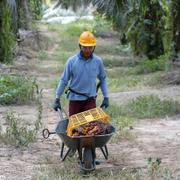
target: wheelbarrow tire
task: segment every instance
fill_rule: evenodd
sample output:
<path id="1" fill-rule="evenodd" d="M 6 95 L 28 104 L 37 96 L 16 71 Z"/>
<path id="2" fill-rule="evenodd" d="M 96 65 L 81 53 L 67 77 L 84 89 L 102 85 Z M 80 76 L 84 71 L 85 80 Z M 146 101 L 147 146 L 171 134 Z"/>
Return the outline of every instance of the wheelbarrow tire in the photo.
<path id="1" fill-rule="evenodd" d="M 90 170 L 94 168 L 93 161 L 93 157 L 92 150 L 88 148 L 84 148 L 83 160 L 84 164 L 84 168 L 88 170 Z"/>

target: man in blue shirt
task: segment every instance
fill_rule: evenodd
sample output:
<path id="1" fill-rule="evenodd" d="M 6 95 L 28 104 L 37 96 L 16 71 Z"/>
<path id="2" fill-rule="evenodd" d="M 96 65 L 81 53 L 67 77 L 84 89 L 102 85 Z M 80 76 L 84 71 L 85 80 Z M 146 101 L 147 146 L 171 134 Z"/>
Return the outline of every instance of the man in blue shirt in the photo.
<path id="1" fill-rule="evenodd" d="M 69 86 L 67 96 L 69 100 L 69 116 L 84 111 L 91 109 L 96 107 L 96 81 L 98 77 L 100 84 L 101 90 L 104 98 L 101 107 L 107 108 L 109 105 L 108 93 L 106 79 L 106 75 L 103 64 L 101 58 L 97 56 L 93 53 L 95 49 L 96 44 L 96 40 L 93 34 L 89 31 L 85 31 L 80 35 L 79 42 L 80 52 L 73 56 L 69 58 L 66 64 L 62 75 L 56 91 L 56 97 L 54 105 L 54 110 L 61 109 L 60 98 L 63 93 L 66 86 Z"/>

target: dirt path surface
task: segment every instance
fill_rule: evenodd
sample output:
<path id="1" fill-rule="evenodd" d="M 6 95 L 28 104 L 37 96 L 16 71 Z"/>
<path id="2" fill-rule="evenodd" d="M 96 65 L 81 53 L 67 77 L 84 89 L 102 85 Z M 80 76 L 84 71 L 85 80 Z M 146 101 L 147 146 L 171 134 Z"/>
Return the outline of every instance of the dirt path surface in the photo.
<path id="1" fill-rule="evenodd" d="M 110 97 L 111 97 L 113 101 L 119 104 L 127 103 L 130 99 L 134 99 L 140 96 L 149 95 L 153 95 L 157 96 L 162 99 L 167 99 L 167 98 L 180 101 L 180 86 L 168 86 L 170 87 L 165 87 L 161 89 L 144 88 L 140 90 L 135 91 L 131 91 L 115 93 L 110 93 Z"/>
<path id="2" fill-rule="evenodd" d="M 117 143 L 108 144 L 109 154 L 110 152 L 109 160 L 105 161 L 100 151 L 97 151 L 97 156 L 101 162 L 101 165 L 97 166 L 97 170 L 100 169 L 117 168 L 121 169 L 126 168 L 147 168 L 147 157 L 162 158 L 162 164 L 170 168 L 180 177 L 180 116 L 176 116 L 174 117 L 168 117 L 164 119 L 143 120 L 138 122 L 137 123 L 130 132 L 132 136 L 132 140 L 122 140 L 121 142 Z M 52 130 L 56 127 L 58 120 L 58 114 L 50 108 L 54 95 L 54 90 L 43 87 L 43 96 L 42 103 L 43 107 L 42 118 L 42 127 L 39 132 L 37 141 L 24 148 L 16 148 L 1 143 L 0 150 L 0 180 L 25 180 L 36 179 L 37 169 L 43 166 L 48 166 L 48 164 L 62 164 L 59 159 L 60 147 L 61 143 L 59 137 L 53 134 L 48 140 L 43 139 L 41 132 L 44 127 L 48 127 L 48 129 Z M 180 101 L 180 86 L 174 86 L 161 89 L 144 89 L 137 91 L 122 92 L 116 93 L 111 93 L 110 96 L 112 100 L 119 104 L 126 102 L 131 98 L 135 98 L 142 95 L 153 94 L 157 95 L 163 98 L 165 97 L 169 97 Z M 24 115 L 24 119 L 30 121 L 36 118 L 31 115 L 37 110 L 34 106 L 28 105 L 30 106 L 12 106 L 11 108 L 18 112 L 20 115 Z M 47 74 L 30 69 L 26 70 L 30 73 L 36 74 L 39 82 L 43 80 Z M 0 106 L 0 118 L 3 119 L 4 113 L 11 107 L 6 107 Z M 56 45 L 47 53 L 51 54 L 56 49 L 57 45 Z M 48 78 L 54 78 L 55 74 L 49 75 Z M 76 160 L 75 166 L 79 167 L 79 166 Z"/>

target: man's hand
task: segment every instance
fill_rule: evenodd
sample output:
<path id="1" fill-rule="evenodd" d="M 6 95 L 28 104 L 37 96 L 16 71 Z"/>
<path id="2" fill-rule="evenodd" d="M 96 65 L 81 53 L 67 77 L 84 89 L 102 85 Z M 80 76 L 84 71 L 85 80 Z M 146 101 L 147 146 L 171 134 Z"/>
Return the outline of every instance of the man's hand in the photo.
<path id="1" fill-rule="evenodd" d="M 109 98 L 108 97 L 104 97 L 103 101 L 100 107 L 103 108 L 103 107 L 106 108 L 109 106 Z"/>
<path id="2" fill-rule="evenodd" d="M 58 98 L 56 98 L 54 103 L 53 108 L 55 111 L 58 111 L 58 109 L 61 109 L 60 99 Z"/>

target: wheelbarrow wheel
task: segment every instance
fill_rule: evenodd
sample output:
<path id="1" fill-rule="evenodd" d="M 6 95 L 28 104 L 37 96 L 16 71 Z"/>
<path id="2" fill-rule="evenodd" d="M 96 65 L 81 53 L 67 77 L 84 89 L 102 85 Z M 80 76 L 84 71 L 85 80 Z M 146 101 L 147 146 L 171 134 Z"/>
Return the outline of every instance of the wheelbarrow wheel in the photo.
<path id="1" fill-rule="evenodd" d="M 94 170 L 94 165 L 93 161 L 94 163 L 93 157 L 92 150 L 88 148 L 84 148 L 83 160 L 84 164 L 84 170 L 87 171 L 85 170 L 90 171 Z"/>

